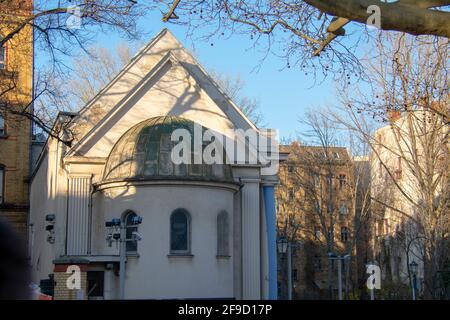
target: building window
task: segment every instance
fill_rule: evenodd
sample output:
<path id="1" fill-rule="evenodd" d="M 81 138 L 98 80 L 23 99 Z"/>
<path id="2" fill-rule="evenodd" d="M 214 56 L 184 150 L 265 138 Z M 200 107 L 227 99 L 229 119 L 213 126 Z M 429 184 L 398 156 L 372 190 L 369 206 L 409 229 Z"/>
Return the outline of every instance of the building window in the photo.
<path id="1" fill-rule="evenodd" d="M 347 227 L 341 227 L 341 241 L 343 242 L 347 242 L 349 238 L 349 232 Z"/>
<path id="2" fill-rule="evenodd" d="M 334 239 L 334 232 L 332 232 L 331 226 L 328 231 L 328 241 L 330 241 Z"/>
<path id="3" fill-rule="evenodd" d="M 6 67 L 6 65 L 7 51 L 5 46 L 1 46 L 3 47 L 0 47 L 0 70 L 5 69 Z M 4 38 L 0 36 L 0 40 Z"/>
<path id="4" fill-rule="evenodd" d="M 5 168 L 4 166 L 0 164 L 0 203 L 1 205 L 4 201 L 4 197 L 5 173 Z"/>
<path id="5" fill-rule="evenodd" d="M 176 209 L 172 214 L 170 220 L 170 252 L 174 254 L 183 254 L 190 253 L 190 215 L 186 210 L 182 209 Z"/>
<path id="6" fill-rule="evenodd" d="M 138 228 L 136 224 L 133 224 L 133 218 L 137 216 L 135 213 L 130 211 L 126 214 L 125 218 L 126 230 L 126 252 L 129 253 L 137 253 L 137 240 L 133 240 L 133 232 L 137 232 Z"/>
<path id="7" fill-rule="evenodd" d="M 339 187 L 341 188 L 345 187 L 346 183 L 347 183 L 346 179 L 346 175 L 344 174 L 340 174 L 338 178 L 339 180 Z"/>
<path id="8" fill-rule="evenodd" d="M 313 263 L 314 265 L 314 269 L 317 271 L 322 271 L 322 260 L 320 256 L 316 255 L 315 254 Z"/>
<path id="9" fill-rule="evenodd" d="M 292 277 L 293 281 L 298 281 L 298 271 L 297 269 L 293 269 L 292 272 Z"/>
<path id="10" fill-rule="evenodd" d="M 6 135 L 6 130 L 5 119 L 3 115 L 1 113 L 0 116 L 0 137 Z"/>
<path id="11" fill-rule="evenodd" d="M 88 271 L 87 273 L 88 289 L 87 296 L 88 294 L 88 300 L 100 300 L 104 299 L 104 272 L 102 271 Z"/>
<path id="12" fill-rule="evenodd" d="M 347 215 L 348 211 L 348 208 L 346 203 L 341 203 L 341 205 L 339 209 L 339 213 L 342 215 Z"/>
<path id="13" fill-rule="evenodd" d="M 320 226 L 316 226 L 315 228 L 314 226 L 314 236 L 315 240 L 320 240 L 321 236 L 321 228 Z"/>
<path id="14" fill-rule="evenodd" d="M 289 189 L 288 194 L 288 200 L 294 200 L 295 198 L 295 193 L 293 189 L 291 189 L 293 188 Z"/>
<path id="15" fill-rule="evenodd" d="M 217 255 L 220 256 L 229 256 L 229 225 L 228 216 L 227 212 L 223 211 L 218 214 L 217 219 Z"/>

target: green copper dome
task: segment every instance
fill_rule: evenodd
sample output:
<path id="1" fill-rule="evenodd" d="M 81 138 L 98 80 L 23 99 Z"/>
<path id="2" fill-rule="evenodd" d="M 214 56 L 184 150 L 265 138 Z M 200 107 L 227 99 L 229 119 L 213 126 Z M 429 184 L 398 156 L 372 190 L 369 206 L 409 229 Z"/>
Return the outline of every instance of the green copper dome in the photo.
<path id="1" fill-rule="evenodd" d="M 232 182 L 232 176 L 230 165 L 213 164 L 211 165 L 205 164 L 175 164 L 172 160 L 171 155 L 172 147 L 177 143 L 171 141 L 172 132 L 176 129 L 185 129 L 189 131 L 191 136 L 191 145 L 193 149 L 194 129 L 194 122 L 180 117 L 172 116 L 159 117 L 151 118 L 140 123 L 128 130 L 118 141 L 113 148 L 108 158 L 103 175 L 103 181 L 146 180 L 156 179 L 161 180 L 167 179 L 186 180 L 223 181 Z"/>

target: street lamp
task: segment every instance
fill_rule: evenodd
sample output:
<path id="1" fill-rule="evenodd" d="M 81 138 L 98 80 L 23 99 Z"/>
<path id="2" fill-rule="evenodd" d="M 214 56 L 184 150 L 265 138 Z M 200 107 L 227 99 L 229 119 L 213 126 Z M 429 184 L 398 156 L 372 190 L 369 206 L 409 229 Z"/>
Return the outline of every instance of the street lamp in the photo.
<path id="1" fill-rule="evenodd" d="M 114 241 L 119 243 L 119 254 L 120 258 L 119 265 L 119 297 L 122 301 L 124 299 L 125 289 L 125 284 L 126 252 L 126 243 L 130 241 L 137 241 L 142 240 L 142 236 L 136 231 L 132 231 L 132 238 L 126 238 L 126 232 L 127 226 L 126 222 L 122 219 L 118 218 L 113 219 L 105 222 L 105 226 L 109 231 L 106 239 L 110 247 Z M 131 224 L 136 226 L 142 223 L 142 217 L 138 216 L 134 216 L 132 219 Z"/>
<path id="2" fill-rule="evenodd" d="M 292 258 L 291 245 L 285 237 L 280 237 L 278 241 L 277 240 L 278 251 L 282 254 L 286 254 L 287 252 L 288 278 L 287 280 L 288 284 L 288 300 L 292 300 Z"/>
<path id="3" fill-rule="evenodd" d="M 416 300 L 417 282 L 417 276 L 418 268 L 418 264 L 413 260 L 409 265 L 410 270 L 412 274 L 412 296 L 413 300 Z"/>
<path id="4" fill-rule="evenodd" d="M 278 251 L 283 254 L 285 254 L 287 251 L 288 246 L 288 242 L 286 238 L 281 236 L 277 242 Z"/>
<path id="5" fill-rule="evenodd" d="M 331 260 L 338 260 L 338 288 L 339 300 L 343 300 L 342 279 L 342 265 L 345 261 L 345 259 L 349 259 L 351 258 L 350 254 L 347 254 L 343 256 L 338 256 L 332 252 L 328 252 L 328 258 Z"/>

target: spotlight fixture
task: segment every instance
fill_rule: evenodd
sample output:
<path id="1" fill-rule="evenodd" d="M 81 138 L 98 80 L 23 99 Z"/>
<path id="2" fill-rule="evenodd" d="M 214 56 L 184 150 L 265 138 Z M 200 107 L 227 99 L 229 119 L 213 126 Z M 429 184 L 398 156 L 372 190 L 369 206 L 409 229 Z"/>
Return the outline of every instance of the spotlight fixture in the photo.
<path id="1" fill-rule="evenodd" d="M 133 231 L 132 234 L 132 240 L 136 240 L 138 241 L 142 240 L 142 238 L 141 234 L 136 231 Z"/>
<path id="2" fill-rule="evenodd" d="M 55 214 L 48 214 L 45 216 L 45 220 L 48 222 L 55 222 L 56 216 Z"/>
<path id="3" fill-rule="evenodd" d="M 142 217 L 140 216 L 134 216 L 132 219 L 131 223 L 134 225 L 137 225 L 142 223 Z"/>

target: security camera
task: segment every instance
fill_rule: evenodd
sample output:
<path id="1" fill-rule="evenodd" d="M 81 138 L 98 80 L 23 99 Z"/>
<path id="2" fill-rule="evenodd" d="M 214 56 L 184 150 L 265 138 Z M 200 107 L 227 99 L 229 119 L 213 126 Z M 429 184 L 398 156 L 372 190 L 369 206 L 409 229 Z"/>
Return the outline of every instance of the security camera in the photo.
<path id="1" fill-rule="evenodd" d="M 47 238 L 47 242 L 51 243 L 49 244 L 53 244 L 55 243 L 55 239 L 52 235 L 48 235 Z"/>
<path id="2" fill-rule="evenodd" d="M 56 218 L 56 215 L 54 214 L 48 214 L 45 216 L 45 220 L 48 222 L 54 222 Z"/>
<path id="3" fill-rule="evenodd" d="M 113 236 L 111 233 L 109 233 L 106 238 L 106 240 L 108 244 L 109 248 L 110 247 L 112 246 Z"/>
<path id="4" fill-rule="evenodd" d="M 132 239 L 135 240 L 139 241 L 142 240 L 142 236 L 136 231 L 133 231 L 132 234 Z"/>

